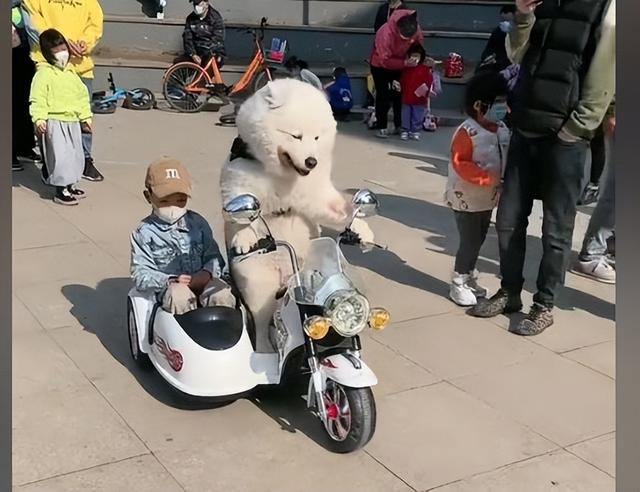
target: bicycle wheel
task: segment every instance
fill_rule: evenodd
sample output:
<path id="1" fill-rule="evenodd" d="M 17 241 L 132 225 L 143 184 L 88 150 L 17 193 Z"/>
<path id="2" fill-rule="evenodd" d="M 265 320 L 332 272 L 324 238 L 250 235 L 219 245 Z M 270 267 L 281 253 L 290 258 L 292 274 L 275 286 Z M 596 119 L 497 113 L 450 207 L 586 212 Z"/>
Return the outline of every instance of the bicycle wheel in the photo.
<path id="1" fill-rule="evenodd" d="M 256 77 L 254 81 L 253 88 L 253 93 L 257 92 L 268 84 L 269 81 L 266 70 L 262 70 Z M 270 69 L 271 76 L 272 80 L 288 78 L 289 77 L 286 73 Z"/>
<path id="2" fill-rule="evenodd" d="M 122 107 L 134 110 L 150 110 L 155 106 L 156 102 L 153 92 L 145 88 L 137 88 L 128 93 Z"/>
<path id="3" fill-rule="evenodd" d="M 192 113 L 199 112 L 206 104 L 208 100 L 208 91 L 206 87 L 209 82 L 207 75 L 203 69 L 197 64 L 189 62 L 184 62 L 171 66 L 165 74 L 163 85 L 163 94 L 165 99 L 172 108 L 181 112 Z"/>

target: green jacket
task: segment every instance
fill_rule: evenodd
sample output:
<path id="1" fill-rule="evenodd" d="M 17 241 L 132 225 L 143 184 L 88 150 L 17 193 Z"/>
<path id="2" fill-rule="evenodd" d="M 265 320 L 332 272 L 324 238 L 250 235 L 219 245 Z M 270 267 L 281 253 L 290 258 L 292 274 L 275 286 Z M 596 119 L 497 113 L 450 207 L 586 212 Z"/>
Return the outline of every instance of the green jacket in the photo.
<path id="1" fill-rule="evenodd" d="M 603 120 L 615 93 L 615 40 L 616 36 L 615 19 L 616 0 L 611 0 L 604 14 L 600 28 L 600 33 L 597 45 L 590 66 L 583 82 L 581 98 L 577 106 L 573 111 L 563 130 L 573 136 L 585 139 L 590 139 Z M 515 27 L 507 39 L 507 51 L 512 62 L 520 63 L 528 47 L 529 37 L 535 21 L 535 14 L 526 15 L 518 12 L 515 17 Z"/>
<path id="2" fill-rule="evenodd" d="M 40 63 L 37 67 L 37 71 L 32 83 L 30 97 L 30 111 L 33 122 L 44 121 L 51 119 L 67 122 L 83 122 L 91 120 L 92 115 L 88 90 L 80 78 L 68 64 L 64 70 L 48 63 Z"/>

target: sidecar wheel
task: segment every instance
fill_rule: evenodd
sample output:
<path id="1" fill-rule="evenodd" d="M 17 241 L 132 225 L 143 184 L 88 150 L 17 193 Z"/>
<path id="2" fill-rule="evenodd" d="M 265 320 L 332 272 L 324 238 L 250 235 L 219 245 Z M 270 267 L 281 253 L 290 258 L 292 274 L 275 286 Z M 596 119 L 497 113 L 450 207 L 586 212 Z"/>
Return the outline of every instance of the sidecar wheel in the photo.
<path id="1" fill-rule="evenodd" d="M 328 380 L 326 390 L 324 394 L 324 403 L 328 418 L 325 428 L 329 438 L 327 447 L 330 451 L 338 453 L 350 453 L 363 447 L 372 439 L 376 425 L 376 409 L 374 396 L 370 388 L 352 388 L 343 386 L 332 380 Z"/>
<path id="2" fill-rule="evenodd" d="M 140 348 L 136 319 L 131 299 L 128 297 L 127 308 L 127 313 L 128 333 L 129 345 L 131 354 L 134 361 L 139 368 L 147 371 L 152 365 L 148 355 L 142 352 Z"/>

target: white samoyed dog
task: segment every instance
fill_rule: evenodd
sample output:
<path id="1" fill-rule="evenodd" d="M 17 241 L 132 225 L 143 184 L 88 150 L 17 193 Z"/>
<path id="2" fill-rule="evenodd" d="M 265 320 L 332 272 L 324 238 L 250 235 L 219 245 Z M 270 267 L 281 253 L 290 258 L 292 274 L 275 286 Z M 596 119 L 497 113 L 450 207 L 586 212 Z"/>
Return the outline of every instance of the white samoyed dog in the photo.
<path id="1" fill-rule="evenodd" d="M 320 235 L 320 225 L 344 228 L 352 212 L 351 203 L 334 187 L 331 178 L 334 145 L 337 128 L 329 103 L 323 93 L 310 85 L 294 79 L 282 79 L 270 83 L 244 102 L 236 117 L 238 135 L 230 156 L 223 166 L 220 186 L 223 204 L 242 194 L 250 193 L 257 197 L 261 205 L 261 212 L 275 239 L 287 241 L 294 247 L 302 263 L 307 252 L 310 240 Z M 276 307 L 276 295 L 292 274 L 290 261 L 285 251 L 255 256 L 230 266 L 234 281 L 254 318 L 257 336 L 257 351 L 262 352 L 274 351 L 268 339 L 268 328 Z M 247 253 L 267 233 L 257 220 L 252 225 L 225 224 L 225 238 L 229 255 Z M 374 242 L 373 234 L 366 222 L 357 218 L 351 227 L 365 242 Z"/>

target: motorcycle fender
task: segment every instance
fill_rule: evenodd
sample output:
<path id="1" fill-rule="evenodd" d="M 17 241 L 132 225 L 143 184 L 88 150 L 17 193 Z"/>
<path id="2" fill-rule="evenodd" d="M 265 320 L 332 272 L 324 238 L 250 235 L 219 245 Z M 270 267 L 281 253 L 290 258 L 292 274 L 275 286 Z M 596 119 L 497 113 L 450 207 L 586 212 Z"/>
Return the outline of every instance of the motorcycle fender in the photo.
<path id="1" fill-rule="evenodd" d="M 362 388 L 374 386 L 379 382 L 374 372 L 361 359 L 349 354 L 336 354 L 324 358 L 320 361 L 319 368 L 322 375 L 323 389 L 328 378 L 344 386 L 355 388 Z"/>

